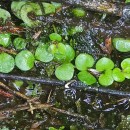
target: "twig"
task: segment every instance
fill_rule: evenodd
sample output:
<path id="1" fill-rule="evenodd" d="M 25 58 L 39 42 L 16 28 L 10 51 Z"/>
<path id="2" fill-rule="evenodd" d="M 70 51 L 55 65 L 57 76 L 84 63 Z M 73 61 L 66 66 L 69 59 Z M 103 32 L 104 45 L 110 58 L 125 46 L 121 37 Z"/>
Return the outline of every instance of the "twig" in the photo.
<path id="1" fill-rule="evenodd" d="M 35 104 L 31 107 L 33 108 L 30 110 L 30 107 L 26 104 L 17 106 L 16 108 L 9 108 L 2 110 L 0 110 L 0 113 L 4 113 L 6 111 L 7 113 L 7 111 L 11 113 L 17 112 L 20 111 L 26 110 L 30 111 L 32 111 L 32 109 L 34 110 L 41 109 L 47 111 L 47 110 L 60 113 L 63 114 L 73 117 L 78 118 L 85 120 L 90 127 L 92 127 L 92 125 L 91 121 L 90 121 L 88 116 L 86 115 L 83 116 L 83 115 L 75 113 L 72 113 L 68 111 L 61 109 L 59 109 L 51 106 L 54 106 L 50 104 L 44 104 L 38 103 L 40 104 Z"/>
<path id="2" fill-rule="evenodd" d="M 114 95 L 121 96 L 130 97 L 130 92 L 126 92 L 122 91 L 109 89 L 100 87 L 88 86 L 83 83 L 79 81 L 75 81 L 74 83 L 70 84 L 70 88 L 80 89 L 84 89 L 89 92 L 92 92 L 101 93 Z M 40 79 L 42 78 L 29 77 L 19 76 L 14 75 L 2 74 L 0 72 L 0 78 L 8 79 L 12 80 L 16 80 L 29 81 L 39 83 L 48 85 L 53 86 L 62 86 L 62 87 L 66 85 L 66 82 L 65 81 L 61 81 L 53 79 L 44 78 Z"/>
<path id="3" fill-rule="evenodd" d="M 25 100 L 30 100 L 30 98 L 29 98 L 23 94 L 17 91 L 15 91 L 11 89 L 6 85 L 4 83 L 0 82 L 0 86 L 4 89 L 8 91 L 10 93 L 21 98 Z"/>
<path id="4" fill-rule="evenodd" d="M 13 94 L 12 97 L 14 95 L 19 97 L 27 101 L 28 104 L 30 108 L 29 110 L 31 113 L 32 115 L 33 113 L 33 109 L 34 109 L 32 105 L 32 103 L 35 104 L 37 104 L 36 100 L 37 98 L 32 99 L 21 93 L 17 91 L 11 90 L 8 86 L 1 82 L 0 83 L 1 88 L 2 87 L 10 93 Z M 6 96 L 11 96 L 9 94 L 7 95 L 6 93 Z"/>
<path id="5" fill-rule="evenodd" d="M 0 47 L 0 52 L 6 52 L 10 54 L 16 55 L 17 53 L 17 52 L 11 49 L 10 50 L 3 47 Z"/>

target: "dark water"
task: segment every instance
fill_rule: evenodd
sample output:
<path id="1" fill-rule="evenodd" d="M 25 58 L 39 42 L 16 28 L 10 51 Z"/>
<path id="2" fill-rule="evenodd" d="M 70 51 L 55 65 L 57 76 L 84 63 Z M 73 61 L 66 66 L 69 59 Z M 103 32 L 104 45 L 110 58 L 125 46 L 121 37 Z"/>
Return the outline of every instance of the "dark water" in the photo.
<path id="1" fill-rule="evenodd" d="M 120 97 L 116 96 L 108 95 L 100 93 L 91 93 L 84 90 L 68 89 L 64 89 L 60 87 L 56 86 L 48 86 L 40 84 L 36 84 L 28 82 L 24 82 L 20 89 L 13 85 L 14 81 L 6 80 L 3 79 L 2 81 L 16 89 L 17 89 L 22 93 L 28 96 L 33 97 L 39 97 L 39 101 L 42 103 L 46 103 L 50 92 L 51 91 L 49 102 L 53 104 L 58 108 L 63 109 L 70 112 L 88 116 L 89 123 L 87 119 L 77 118 L 63 114 L 57 113 L 47 110 L 35 110 L 33 115 L 27 111 L 21 111 L 14 113 L 10 113 L 9 110 L 1 111 L 8 108 L 12 109 L 19 105 L 23 104 L 26 102 L 16 97 L 12 99 L 5 98 L 0 95 L 0 128 L 6 127 L 10 130 L 21 130 L 25 129 L 34 130 L 33 126 L 35 126 L 38 124 L 37 130 L 45 130 L 52 126 L 58 128 L 61 126 L 65 126 L 65 130 L 69 130 L 71 125 L 76 128 L 74 130 L 110 130 L 114 130 L 118 125 L 121 121 L 121 116 L 124 115 L 124 116 L 129 115 L 129 98 Z M 64 37 L 66 36 L 66 30 L 71 26 L 82 26 L 85 30 L 81 33 L 75 34 L 74 36 L 68 37 L 68 43 L 71 38 L 77 42 L 73 46 L 77 53 L 82 52 L 88 53 L 93 55 L 96 60 L 106 55 L 99 46 L 107 37 L 115 37 L 130 38 L 130 24 L 125 22 L 121 18 L 107 15 L 105 19 L 101 21 L 102 15 L 98 13 L 87 11 L 86 17 L 79 19 L 75 18 L 69 13 L 70 9 L 65 9 L 61 12 L 54 16 L 56 20 L 59 20 L 59 22 L 53 21 L 47 21 L 48 23 L 44 23 L 43 26 L 42 37 L 43 41 L 47 41 L 48 39 L 47 35 L 53 32 L 52 25 L 53 24 L 57 27 Z M 29 76 L 35 76 L 39 77 L 48 76 L 46 71 L 47 67 L 53 65 L 54 63 L 45 64 L 41 63 L 37 63 L 34 69 L 30 72 L 22 72 L 16 69 L 11 73 L 14 74 Z M 115 83 L 107 88 L 126 91 L 130 91 L 130 86 L 129 88 L 130 80 L 126 80 L 122 83 Z M 111 55 L 112 60 L 118 65 L 125 58 L 130 56 L 130 52 L 124 54 L 114 51 Z M 4 8 L 10 11 L 10 2 L 0 2 L 0 5 Z M 31 37 L 40 28 L 30 29 L 24 36 L 27 34 Z M 12 16 L 12 20 L 18 25 L 22 22 L 16 18 L 11 12 Z M 28 48 L 33 51 L 35 47 L 29 44 Z M 51 78 L 55 78 L 53 74 Z M 116 3 L 121 1 L 117 0 Z M 74 78 L 77 79 L 75 74 Z"/>

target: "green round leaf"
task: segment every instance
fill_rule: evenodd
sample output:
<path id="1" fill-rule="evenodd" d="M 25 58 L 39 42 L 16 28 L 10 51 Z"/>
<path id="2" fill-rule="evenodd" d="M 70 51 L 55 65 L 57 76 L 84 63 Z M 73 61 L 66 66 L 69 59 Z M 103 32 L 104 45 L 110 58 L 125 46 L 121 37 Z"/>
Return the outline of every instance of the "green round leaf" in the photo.
<path id="1" fill-rule="evenodd" d="M 85 10 L 84 10 L 81 8 L 76 8 L 72 10 L 73 15 L 77 17 L 84 17 L 86 14 Z"/>
<path id="2" fill-rule="evenodd" d="M 108 86 L 112 84 L 114 80 L 113 79 L 112 70 L 106 70 L 105 73 L 100 75 L 98 80 L 101 85 L 104 86 Z"/>
<path id="3" fill-rule="evenodd" d="M 65 60 L 66 56 L 66 47 L 63 43 L 60 43 L 56 44 L 51 44 L 48 49 L 48 51 L 54 55 L 54 59 L 59 62 L 63 62 Z"/>
<path id="4" fill-rule="evenodd" d="M 13 1 L 11 4 L 11 9 L 15 16 L 19 18 L 20 19 L 21 19 L 21 15 L 20 10 L 21 12 L 21 7 L 25 4 L 27 3 L 24 1 Z"/>
<path id="5" fill-rule="evenodd" d="M 96 70 L 101 71 L 103 71 L 109 69 L 113 69 L 114 68 L 114 64 L 112 60 L 108 58 L 104 57 L 100 59 L 99 59 L 96 64 Z"/>
<path id="6" fill-rule="evenodd" d="M 93 75 L 86 71 L 82 71 L 78 73 L 78 79 L 84 83 L 88 85 L 92 85 L 92 84 L 96 83 L 96 79 Z"/>
<path id="7" fill-rule="evenodd" d="M 121 52 L 126 52 L 130 51 L 130 40 L 129 40 L 122 38 L 114 38 L 113 40 L 113 44 L 116 49 Z"/>
<path id="8" fill-rule="evenodd" d="M 6 33 L 2 33 L 1 35 L 0 33 L 0 45 L 3 45 L 1 46 L 6 47 L 10 45 L 11 41 L 11 39 L 10 34 Z"/>
<path id="9" fill-rule="evenodd" d="M 77 69 L 80 70 L 87 70 L 87 68 L 89 68 L 93 66 L 94 64 L 94 59 L 91 55 L 83 53 L 81 54 L 80 54 L 76 57 L 75 64 Z"/>
<path id="10" fill-rule="evenodd" d="M 21 14 L 21 18 L 27 26 L 32 27 L 38 26 L 41 22 L 38 20 L 33 20 L 36 18 L 32 19 L 31 18 L 31 17 L 35 17 L 35 15 L 42 15 L 42 12 L 39 4 L 35 3 L 30 3 L 32 2 L 25 4 L 24 4 L 21 9 L 20 14 Z"/>
<path id="11" fill-rule="evenodd" d="M 0 72 L 4 73 L 8 73 L 12 71 L 14 69 L 15 61 L 14 63 L 14 58 L 10 55 L 6 53 L 0 53 Z"/>
<path id="12" fill-rule="evenodd" d="M 67 81 L 72 79 L 74 72 L 74 66 L 70 63 L 66 63 L 64 64 L 63 64 L 56 68 L 55 74 L 58 79 L 60 80 Z"/>
<path id="13" fill-rule="evenodd" d="M 130 79 L 130 67 L 125 68 L 123 71 L 123 75 L 124 73 L 125 78 Z"/>
<path id="14" fill-rule="evenodd" d="M 35 54 L 35 58 L 40 61 L 45 62 L 49 62 L 53 60 L 54 56 L 54 55 L 48 52 L 48 45 L 46 44 L 41 44 L 43 45 L 39 45 L 36 50 Z"/>
<path id="15" fill-rule="evenodd" d="M 119 68 L 114 68 L 113 71 L 113 79 L 118 82 L 123 82 L 125 80 L 125 76 L 124 75 Z"/>
<path id="16" fill-rule="evenodd" d="M 55 41 L 56 41 L 60 42 L 62 39 L 62 38 L 59 34 L 55 33 L 53 33 L 49 35 L 50 40 Z"/>
<path id="17" fill-rule="evenodd" d="M 66 49 L 66 57 L 65 62 L 70 62 L 74 59 L 75 55 L 75 52 L 73 48 L 69 45 L 65 45 Z"/>
<path id="18" fill-rule="evenodd" d="M 17 50 L 25 49 L 26 48 L 26 44 L 27 44 L 25 39 L 18 37 L 19 38 L 15 38 L 13 42 L 14 45 Z"/>
<path id="19" fill-rule="evenodd" d="M 24 50 L 20 52 L 16 55 L 15 60 L 16 65 L 19 69 L 23 71 L 27 71 L 31 69 L 32 67 L 33 69 L 34 64 L 34 60 L 35 60 L 33 55 L 30 51 L 26 50 Z"/>
<path id="20" fill-rule="evenodd" d="M 130 67 L 130 58 L 128 58 L 124 59 L 121 63 L 122 70 L 123 69 Z"/>
<path id="21" fill-rule="evenodd" d="M 11 16 L 9 12 L 4 9 L 0 8 L 0 18 L 2 19 L 2 23 L 5 23 L 6 20 L 10 20 L 11 18 Z"/>

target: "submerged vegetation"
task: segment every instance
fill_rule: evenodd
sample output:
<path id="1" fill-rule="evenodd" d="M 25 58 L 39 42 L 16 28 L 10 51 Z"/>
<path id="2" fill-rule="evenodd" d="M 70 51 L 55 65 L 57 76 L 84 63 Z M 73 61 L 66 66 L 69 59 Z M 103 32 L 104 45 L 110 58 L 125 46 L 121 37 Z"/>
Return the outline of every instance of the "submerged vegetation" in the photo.
<path id="1" fill-rule="evenodd" d="M 3 96 L 0 100 L 0 122 L 0 129 L 36 129 L 61 130 L 68 129 L 72 130 L 85 129 L 91 130 L 98 129 L 105 129 L 107 128 L 120 130 L 126 127 L 124 122 L 129 122 L 129 104 L 130 90 L 129 86 L 130 80 L 130 56 L 129 23 L 120 12 L 123 7 L 130 2 L 128 0 L 120 2 L 118 0 L 112 1 L 106 1 L 106 4 L 97 1 L 97 6 L 95 9 L 95 1 L 89 2 L 85 1 L 77 2 L 65 1 L 55 1 L 42 2 L 26 1 L 9 1 L 9 3 L 0 2 L 1 4 L 0 13 L 0 80 L 0 96 Z M 118 3 L 119 5 L 118 12 L 114 12 L 108 9 L 114 8 L 116 10 Z M 19 122 L 27 121 L 24 127 Z M 10 115 L 6 115 L 5 111 L 8 111 Z M 104 5 L 114 5 L 111 7 Z"/>

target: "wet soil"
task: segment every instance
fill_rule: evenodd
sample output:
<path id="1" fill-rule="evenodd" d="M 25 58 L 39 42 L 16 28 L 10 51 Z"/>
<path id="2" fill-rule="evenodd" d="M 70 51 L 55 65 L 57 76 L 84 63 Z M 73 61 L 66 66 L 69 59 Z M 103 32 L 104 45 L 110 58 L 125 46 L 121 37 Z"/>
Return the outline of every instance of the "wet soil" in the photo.
<path id="1" fill-rule="evenodd" d="M 85 89 L 64 89 L 64 87 L 54 86 L 50 86 L 37 83 L 37 84 L 29 82 L 24 82 L 20 88 L 16 88 L 14 84 L 15 80 L 10 80 L 0 79 L 0 81 L 12 87 L 12 89 L 18 89 L 18 91 L 28 96 L 33 97 L 38 97 L 41 103 L 46 103 L 50 93 L 49 103 L 54 105 L 56 107 L 73 113 L 77 113 L 88 117 L 91 122 L 87 122 L 84 117 L 84 119 L 76 117 L 68 116 L 67 115 L 47 110 L 34 110 L 34 114 L 32 114 L 26 110 L 13 113 L 5 109 L 13 109 L 19 105 L 26 103 L 25 101 L 20 98 L 16 97 L 12 98 L 6 98 L 0 95 L 0 128 L 1 130 L 4 126 L 10 130 L 47 130 L 50 126 L 57 128 L 61 126 L 65 126 L 65 130 L 69 130 L 71 125 L 76 128 L 73 130 L 91 130 L 95 129 L 100 130 L 113 130 L 117 127 L 121 120 L 121 115 L 125 115 L 125 116 L 130 114 L 129 99 L 122 97 L 98 93 L 87 92 Z M 56 20 L 52 21 L 52 20 L 45 22 L 42 26 L 43 29 L 41 39 L 47 42 L 49 33 L 53 32 L 52 25 L 56 25 L 55 26 L 60 29 L 57 31 L 62 32 L 63 37 L 67 36 L 66 35 L 66 29 L 72 26 L 82 26 L 85 30 L 81 33 L 79 33 L 72 36 L 68 36 L 68 43 L 72 38 L 76 44 L 72 44 L 77 53 L 82 52 L 88 53 L 93 55 L 96 61 L 103 56 L 107 56 L 101 49 L 99 44 L 104 42 L 107 37 L 115 38 L 114 37 L 130 38 L 130 23 L 126 22 L 122 18 L 109 15 L 107 15 L 105 19 L 102 19 L 103 14 L 86 10 L 87 14 L 85 18 L 78 19 L 74 17 L 70 14 L 70 8 L 67 9 L 64 9 L 52 17 Z M 37 63 L 34 69 L 30 72 L 23 72 L 16 69 L 10 74 L 27 76 L 42 77 L 48 77 L 46 72 L 46 68 L 53 63 L 46 64 L 42 63 Z M 121 61 L 125 58 L 130 57 L 130 53 L 123 54 L 114 50 L 110 56 L 110 57 L 119 67 Z M 118 83 L 114 82 L 113 85 L 109 86 L 108 88 L 117 90 L 130 91 L 130 80 L 126 80 L 122 83 Z M 15 24 L 20 25 L 21 21 L 14 16 L 10 10 L 10 6 L 11 2 L 0 2 L 1 7 L 7 9 L 12 15 L 12 20 Z M 24 37 L 32 37 L 36 31 L 42 27 L 28 30 L 28 35 L 24 34 Z M 28 48 L 33 51 L 36 47 L 29 45 Z M 118 0 L 113 2 L 119 3 L 122 2 Z M 78 80 L 77 79 L 75 71 L 74 79 Z M 50 78 L 56 78 L 53 74 Z M 99 87 L 99 84 L 94 84 L 98 87 Z"/>

